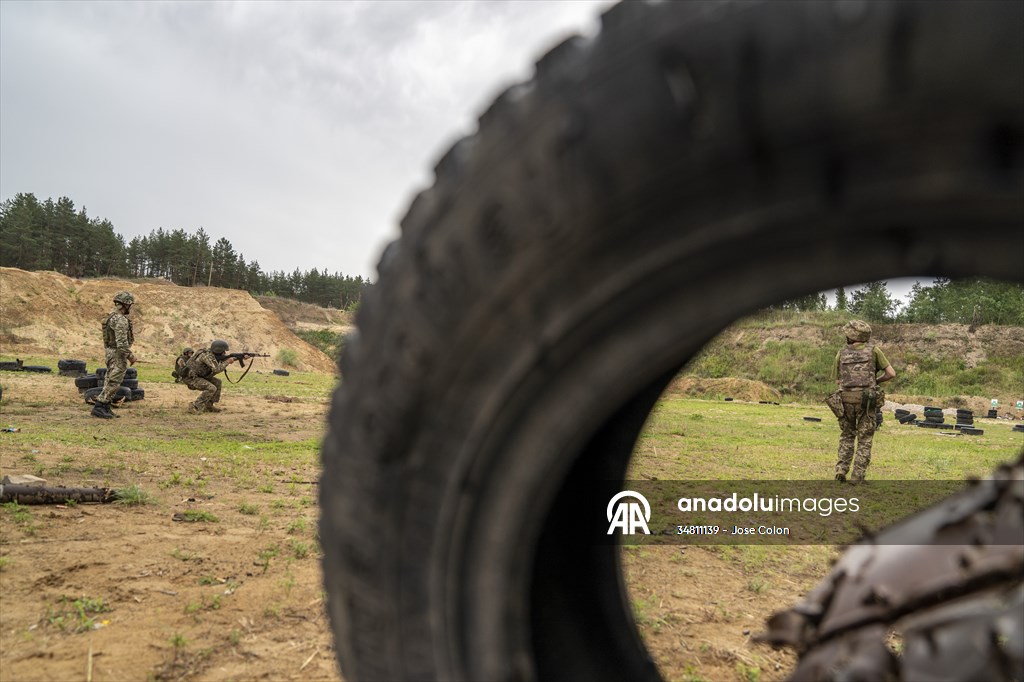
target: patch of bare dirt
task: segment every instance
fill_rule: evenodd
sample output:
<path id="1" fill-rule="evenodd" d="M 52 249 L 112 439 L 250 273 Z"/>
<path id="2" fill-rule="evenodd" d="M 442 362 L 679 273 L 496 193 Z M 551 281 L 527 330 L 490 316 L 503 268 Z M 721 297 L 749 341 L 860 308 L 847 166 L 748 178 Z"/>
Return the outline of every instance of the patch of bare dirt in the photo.
<path id="1" fill-rule="evenodd" d="M 256 296 L 256 300 L 265 308 L 274 312 L 291 330 L 319 330 L 326 329 L 335 333 L 344 334 L 354 329 L 353 314 L 347 311 L 330 308 L 326 308 L 286 298 L 271 296 Z"/>
<path id="2" fill-rule="evenodd" d="M 141 361 L 170 366 L 183 346 L 206 347 L 215 338 L 225 339 L 233 350 L 269 353 L 272 364 L 282 350 L 292 351 L 296 359 L 291 367 L 304 371 L 334 372 L 335 363 L 320 351 L 296 336 L 274 312 L 263 307 L 248 292 L 210 287 L 179 287 L 161 280 L 129 281 L 114 279 L 73 279 L 55 272 L 29 272 L 12 268 L 0 268 L 0 346 L 4 355 L 56 355 L 62 358 L 86 360 L 89 365 L 104 363 L 100 323 L 113 308 L 112 296 L 119 291 L 130 291 L 137 300 L 131 311 L 135 336 L 134 350 Z"/>
<path id="3" fill-rule="evenodd" d="M 85 680 L 137 680 L 340 680 L 326 617 L 317 531 L 318 449 L 328 398 L 297 397 L 275 402 L 225 389 L 221 413 L 190 416 L 182 408 L 195 395 L 182 385 L 159 384 L 142 399 L 116 410 L 120 420 L 95 420 L 67 377 L 4 372 L 0 423 L 21 429 L 14 433 L 0 433 L 0 474 L 39 473 L 52 485 L 112 487 L 119 490 L 135 484 L 155 498 L 154 503 L 138 506 L 81 504 L 10 507 L 0 510 L 0 680 Z M 174 455 L 155 453 L 133 443 L 132 433 L 158 434 L 184 443 Z M 198 442 L 212 432 L 234 446 L 231 451 L 212 457 L 191 453 L 187 442 Z M 307 439 L 315 444 L 298 454 L 274 455 L 282 450 Z"/>
<path id="4" fill-rule="evenodd" d="M 780 400 L 781 395 L 778 391 L 759 381 L 735 378 L 706 379 L 686 376 L 674 378 L 666 390 L 665 395 L 680 396 L 702 399 L 717 399 L 732 398 L 736 400 L 752 402 L 769 401 L 776 402 Z"/>
<path id="5" fill-rule="evenodd" d="M 817 560 L 806 560 L 806 547 L 770 548 L 774 562 L 786 564 L 786 570 L 762 565 L 761 547 L 739 548 L 665 547 L 628 548 L 624 553 L 624 567 L 635 617 L 645 643 L 666 679 L 701 680 L 781 680 L 786 678 L 797 660 L 790 650 L 777 650 L 753 640 L 764 628 L 765 619 L 774 613 L 788 608 L 827 573 L 828 560 L 836 551 L 830 548 L 813 547 Z"/>

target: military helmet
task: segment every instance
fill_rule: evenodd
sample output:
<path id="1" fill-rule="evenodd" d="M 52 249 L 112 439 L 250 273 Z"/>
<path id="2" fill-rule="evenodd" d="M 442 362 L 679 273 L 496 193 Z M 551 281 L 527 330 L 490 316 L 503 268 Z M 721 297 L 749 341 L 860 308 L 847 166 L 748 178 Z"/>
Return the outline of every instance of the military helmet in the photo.
<path id="1" fill-rule="evenodd" d="M 843 329 L 846 338 L 854 342 L 865 342 L 869 340 L 871 333 L 871 326 L 866 322 L 859 320 L 852 320 L 845 325 Z"/>
<path id="2" fill-rule="evenodd" d="M 215 354 L 220 354 L 224 353 L 228 350 L 229 346 L 227 342 L 223 340 L 219 339 L 213 341 L 210 346 L 210 350 Z"/>
<path id="3" fill-rule="evenodd" d="M 189 355 L 194 354 L 194 352 L 193 348 L 189 347 L 185 347 L 184 349 L 183 347 L 182 354 L 185 355 Z"/>
<path id="4" fill-rule="evenodd" d="M 130 306 L 134 304 L 134 298 L 131 292 L 123 291 L 118 293 L 113 297 L 113 301 L 120 304 Z"/>

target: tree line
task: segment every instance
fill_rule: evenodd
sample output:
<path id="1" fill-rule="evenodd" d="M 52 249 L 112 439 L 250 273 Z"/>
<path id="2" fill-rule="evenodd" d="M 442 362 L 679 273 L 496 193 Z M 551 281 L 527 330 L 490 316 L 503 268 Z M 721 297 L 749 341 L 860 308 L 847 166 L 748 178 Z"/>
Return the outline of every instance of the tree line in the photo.
<path id="1" fill-rule="evenodd" d="M 264 272 L 256 261 L 247 262 L 226 238 L 213 240 L 201 227 L 193 233 L 180 229 L 166 230 L 160 228 L 143 237 L 134 237 L 127 243 L 108 220 L 89 217 L 84 206 L 78 210 L 68 197 L 40 201 L 32 194 L 20 193 L 0 204 L 0 265 L 28 270 L 53 270 L 71 277 L 161 278 L 182 286 L 212 286 L 246 290 L 253 294 L 276 295 L 326 307 L 349 308 L 357 304 L 368 279 L 313 269 L 304 272 L 297 269 L 290 273 L 280 271 Z"/>
<path id="2" fill-rule="evenodd" d="M 831 307 L 826 292 L 800 297 L 769 307 L 773 310 L 816 311 L 832 310 L 847 311 L 870 322 L 943 323 L 1015 325 L 1024 325 L 1024 284 L 977 278 L 954 280 L 947 278 L 936 278 L 930 285 L 914 284 L 904 303 L 894 298 L 884 281 L 870 282 L 848 293 L 843 286 L 834 291 L 834 303 Z"/>

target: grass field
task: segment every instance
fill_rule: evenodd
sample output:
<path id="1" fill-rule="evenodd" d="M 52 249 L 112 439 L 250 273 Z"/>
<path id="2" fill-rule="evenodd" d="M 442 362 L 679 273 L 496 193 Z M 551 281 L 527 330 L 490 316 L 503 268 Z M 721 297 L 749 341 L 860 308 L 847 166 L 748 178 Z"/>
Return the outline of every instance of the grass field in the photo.
<path id="1" fill-rule="evenodd" d="M 127 491 L 122 505 L 9 506 L 0 509 L 0 679 L 82 679 L 88 666 L 93 679 L 338 679 L 323 607 L 316 484 L 319 474 L 319 447 L 334 377 L 303 372 L 280 378 L 257 366 L 240 385 L 225 385 L 222 414 L 189 416 L 184 409 L 195 394 L 172 382 L 167 367 L 140 365 L 138 378 L 147 398 L 119 409 L 121 420 L 92 419 L 70 379 L 53 375 L 1 372 L 0 426 L 19 430 L 0 434 L 0 474 L 29 473 L 45 477 L 51 485 L 96 485 Z M 778 546 L 626 547 L 623 561 L 637 623 L 666 680 L 754 680 L 783 678 L 792 665 L 793 655 L 751 642 L 769 614 L 789 606 L 824 575 L 837 550 L 831 545 Z M 665 398 L 658 405 L 638 441 L 630 479 L 831 479 L 838 431 L 825 407 L 757 404 Z M 950 437 L 888 421 L 876 437 L 869 479 L 955 479 L 982 475 L 1020 450 L 1024 437 L 1003 424 L 979 420 L 984 437 Z M 55 365 L 54 358 L 25 358 L 27 364 Z"/>

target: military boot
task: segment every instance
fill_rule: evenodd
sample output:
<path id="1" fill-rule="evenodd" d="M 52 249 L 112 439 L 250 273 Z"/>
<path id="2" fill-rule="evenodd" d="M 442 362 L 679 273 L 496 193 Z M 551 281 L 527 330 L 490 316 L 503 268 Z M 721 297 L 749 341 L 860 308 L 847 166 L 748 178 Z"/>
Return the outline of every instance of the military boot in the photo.
<path id="1" fill-rule="evenodd" d="M 90 414 L 93 416 L 104 419 L 111 419 L 115 417 L 108 403 L 95 402 Z"/>

